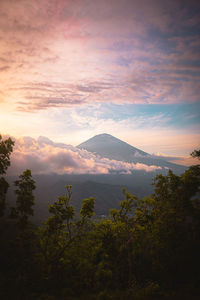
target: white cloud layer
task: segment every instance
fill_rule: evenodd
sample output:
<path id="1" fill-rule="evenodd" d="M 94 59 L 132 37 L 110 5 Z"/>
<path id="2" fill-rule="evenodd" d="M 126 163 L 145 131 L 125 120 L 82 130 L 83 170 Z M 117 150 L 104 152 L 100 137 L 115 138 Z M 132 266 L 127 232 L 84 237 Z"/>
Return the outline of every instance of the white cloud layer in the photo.
<path id="1" fill-rule="evenodd" d="M 14 151 L 11 157 L 11 166 L 8 171 L 8 175 L 18 175 L 24 170 L 28 168 L 32 170 L 33 174 L 42 174 L 53 173 L 62 174 L 66 173 L 81 174 L 107 174 L 112 173 L 131 174 L 132 171 L 137 170 L 142 170 L 148 172 L 152 172 L 161 169 L 161 167 L 152 165 L 150 166 L 139 163 L 129 163 L 121 161 L 112 160 L 105 158 L 101 158 L 85 150 L 79 149 L 70 145 L 59 143 L 55 143 L 47 138 L 43 137 L 39 137 L 37 140 L 30 137 L 23 137 L 23 138 L 15 140 L 15 146 Z"/>

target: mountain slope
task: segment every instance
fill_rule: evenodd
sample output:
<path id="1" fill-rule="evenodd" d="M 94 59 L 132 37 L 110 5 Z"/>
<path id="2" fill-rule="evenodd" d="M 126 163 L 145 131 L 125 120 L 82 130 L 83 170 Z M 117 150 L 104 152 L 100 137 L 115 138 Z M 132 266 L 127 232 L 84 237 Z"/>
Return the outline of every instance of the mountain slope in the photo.
<path id="1" fill-rule="evenodd" d="M 80 211 L 83 198 L 95 197 L 95 212 L 98 216 L 104 214 L 108 215 L 110 208 L 119 208 L 119 203 L 125 198 L 122 192 L 122 188 L 125 188 L 136 196 L 141 197 L 148 195 L 141 190 L 138 186 L 138 183 L 130 180 L 131 184 L 126 185 L 126 183 L 121 176 L 103 175 L 74 175 L 68 174 L 64 175 L 48 174 L 42 175 L 34 175 L 33 177 L 36 183 L 36 189 L 34 193 L 35 197 L 34 216 L 34 221 L 40 222 L 49 216 L 48 209 L 48 205 L 53 203 L 61 195 L 66 193 L 65 185 L 68 184 L 72 185 L 72 198 L 71 203 L 75 208 L 77 213 Z M 18 178 L 15 176 L 9 176 L 7 179 L 10 185 L 7 197 L 8 204 L 15 207 L 15 200 L 16 198 L 14 192 L 15 188 L 13 182 Z"/>
<path id="2" fill-rule="evenodd" d="M 123 141 L 111 135 L 107 134 L 100 134 L 93 137 L 77 146 L 77 148 L 86 150 L 94 153 L 102 157 L 116 160 L 136 163 L 140 163 L 148 165 L 153 165 L 171 169 L 175 172 L 178 173 L 184 172 L 186 168 L 183 166 L 171 163 L 167 161 L 156 156 L 151 155 L 139 149 L 134 147 Z"/>
<path id="3" fill-rule="evenodd" d="M 110 159 L 123 160 L 126 158 L 126 160 L 130 160 L 134 158 L 136 156 L 146 156 L 149 154 L 136 148 L 123 141 L 108 134 L 100 134 L 93 137 L 77 146 L 77 148 L 81 149 L 85 149 L 90 152 L 94 152 L 102 157 L 106 157 Z"/>

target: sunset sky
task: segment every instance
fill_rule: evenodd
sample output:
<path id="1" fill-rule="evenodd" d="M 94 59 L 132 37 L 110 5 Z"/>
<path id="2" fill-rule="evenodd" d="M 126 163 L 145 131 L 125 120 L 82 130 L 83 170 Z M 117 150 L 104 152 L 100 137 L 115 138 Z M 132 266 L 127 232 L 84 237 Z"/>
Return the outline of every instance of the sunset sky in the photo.
<path id="1" fill-rule="evenodd" d="M 190 152 L 200 144 L 200 1 L 169 0 L 24 0 L 0 0 L 0 132 L 19 138 L 27 135 L 35 139 L 42 135 L 56 142 L 61 142 L 75 146 L 98 133 L 109 133 L 147 152 L 172 156 L 188 156 Z"/>

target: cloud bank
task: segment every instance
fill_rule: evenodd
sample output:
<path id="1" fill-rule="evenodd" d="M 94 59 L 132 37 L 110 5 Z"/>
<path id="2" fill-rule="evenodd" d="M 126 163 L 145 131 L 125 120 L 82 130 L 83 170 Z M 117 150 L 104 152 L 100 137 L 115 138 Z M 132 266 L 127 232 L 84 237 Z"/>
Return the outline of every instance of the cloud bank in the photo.
<path id="1" fill-rule="evenodd" d="M 52 173 L 63 174 L 67 173 L 76 174 L 107 174 L 111 173 L 126 174 L 130 174 L 135 170 L 141 170 L 147 172 L 153 172 L 162 168 L 154 165 L 149 166 L 141 163 L 129 163 L 121 161 L 112 160 L 105 158 L 101 158 L 85 150 L 80 150 L 73 146 L 60 143 L 55 143 L 47 138 L 45 137 L 39 137 L 37 140 L 30 137 L 25 137 L 20 139 L 16 139 L 14 151 L 11 157 L 11 166 L 8 171 L 8 175 L 18 175 L 26 169 L 28 168 L 32 170 L 33 174 L 45 174 Z"/>
<path id="2" fill-rule="evenodd" d="M 0 70 L 1 76 L 0 83 L 4 91 L 4 100 L 13 104 L 14 109 L 25 111 L 33 111 L 46 110 L 53 107 L 72 107 L 85 104 L 110 102 L 119 104 L 130 103 L 175 103 L 199 101 L 200 77 L 199 52 L 200 42 L 199 26 L 200 14 L 200 5 L 198 1 L 179 0 L 175 1 L 139 0 L 100 0 L 37 0 L 33 1 L 25 0 L 16 1 L 10 0 L 0 0 Z"/>

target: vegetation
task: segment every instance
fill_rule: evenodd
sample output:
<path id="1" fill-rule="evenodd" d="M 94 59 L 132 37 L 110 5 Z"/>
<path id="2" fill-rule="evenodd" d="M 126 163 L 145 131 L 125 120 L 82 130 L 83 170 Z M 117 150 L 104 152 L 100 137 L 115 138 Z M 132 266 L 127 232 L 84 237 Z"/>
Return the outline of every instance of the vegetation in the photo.
<path id="1" fill-rule="evenodd" d="M 34 204 L 34 198 L 33 191 L 35 188 L 35 183 L 33 179 L 32 178 L 31 170 L 28 169 L 22 173 L 19 177 L 19 180 L 14 181 L 14 185 L 18 188 L 15 191 L 16 196 L 17 194 L 16 206 L 15 208 L 11 208 L 11 216 L 18 219 L 18 223 L 21 228 L 25 229 L 28 224 L 29 215 L 30 216 L 32 216 L 34 212 L 32 207 Z"/>
<path id="2" fill-rule="evenodd" d="M 5 140 L 2 140 L 2 136 L 0 134 L 0 176 L 1 176 L 5 174 L 7 169 L 10 165 L 10 155 L 13 150 L 14 142 L 9 138 Z M 6 205 L 6 195 L 9 185 L 5 179 L 4 177 L 0 177 L 0 216 L 1 218 L 4 214 L 5 209 Z"/>
<path id="3" fill-rule="evenodd" d="M 26 170 L 15 183 L 16 188 L 16 207 L 11 209 L 11 215 L 14 219 L 3 218 L 1 224 L 6 231 L 0 233 L 1 246 L 0 251 L 0 299 L 37 299 L 41 300 L 72 299 L 198 299 L 200 291 L 200 202 L 198 198 L 200 183 L 200 165 L 189 167 L 182 175 L 178 176 L 169 171 L 168 176 L 158 175 L 154 181 L 154 194 L 141 200 L 123 189 L 124 198 L 119 209 L 111 209 L 109 217 L 99 220 L 95 219 L 94 212 L 95 199 L 91 198 L 83 200 L 79 218 L 75 218 L 75 211 L 72 203 L 72 189 L 71 185 L 65 185 L 66 193 L 58 198 L 49 208 L 51 216 L 39 227 L 31 223 L 29 218 L 33 213 L 34 198 L 33 193 L 35 186 L 30 170 Z M 4 172 L 9 164 L 13 144 L 11 140 L 1 141 L 1 145 L 9 145 L 4 152 L 4 156 L 0 156 Z"/>

